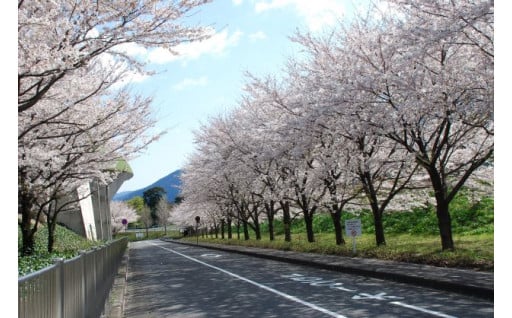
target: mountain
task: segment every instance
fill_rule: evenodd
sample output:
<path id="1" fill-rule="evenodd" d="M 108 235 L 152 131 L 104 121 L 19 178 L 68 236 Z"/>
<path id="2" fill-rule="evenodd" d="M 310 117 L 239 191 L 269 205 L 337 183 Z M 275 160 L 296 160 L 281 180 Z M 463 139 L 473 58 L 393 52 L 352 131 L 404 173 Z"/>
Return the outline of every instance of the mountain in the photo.
<path id="1" fill-rule="evenodd" d="M 181 180 L 180 178 L 182 170 L 177 170 L 173 172 L 162 178 L 150 185 L 144 188 L 132 191 L 125 191 L 115 194 L 112 200 L 115 201 L 126 201 L 138 196 L 142 197 L 145 191 L 154 187 L 161 187 L 166 191 L 167 195 L 167 200 L 170 202 L 174 202 L 180 191 L 179 188 L 181 185 Z"/>

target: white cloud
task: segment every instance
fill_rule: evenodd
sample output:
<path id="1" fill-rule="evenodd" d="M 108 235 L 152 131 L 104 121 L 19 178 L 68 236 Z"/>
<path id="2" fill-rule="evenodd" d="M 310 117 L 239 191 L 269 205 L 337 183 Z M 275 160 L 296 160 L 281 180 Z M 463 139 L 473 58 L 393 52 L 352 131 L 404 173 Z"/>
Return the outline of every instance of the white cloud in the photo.
<path id="1" fill-rule="evenodd" d="M 233 4 L 236 6 L 241 5 L 243 2 L 243 0 L 232 0 Z"/>
<path id="2" fill-rule="evenodd" d="M 180 59 L 177 52 L 174 54 L 168 50 L 163 48 L 156 48 L 151 50 L 148 54 L 147 58 L 149 63 L 160 64 L 164 64 L 172 62 L 177 60 Z"/>
<path id="3" fill-rule="evenodd" d="M 141 73 L 134 71 L 127 71 L 123 76 L 120 80 L 120 81 L 115 83 L 112 87 L 112 89 L 117 89 L 125 86 L 126 85 L 137 83 L 140 83 L 150 78 L 150 76 L 145 74 L 141 74 Z"/>
<path id="4" fill-rule="evenodd" d="M 148 54 L 148 50 L 144 47 L 138 44 L 134 43 L 124 43 L 114 47 L 113 50 L 127 55 L 133 57 L 144 57 Z"/>
<path id="5" fill-rule="evenodd" d="M 139 83 L 144 81 L 150 77 L 149 75 L 140 72 L 134 68 L 130 68 L 126 61 L 122 61 L 115 58 L 113 55 L 107 53 L 99 55 L 94 62 L 98 62 L 98 66 L 100 66 L 106 70 L 111 72 L 111 80 L 116 82 L 110 87 L 114 90 L 119 89 L 127 85 L 135 83 Z M 122 52 L 128 54 L 128 52 L 123 49 Z"/>
<path id="6" fill-rule="evenodd" d="M 179 61 L 187 62 L 208 54 L 219 56 L 223 56 L 229 48 L 237 45 L 243 33 L 239 30 L 229 33 L 228 29 L 225 29 L 220 32 L 210 29 L 211 36 L 207 39 L 200 41 L 182 43 L 172 48 L 171 51 L 161 48 L 148 49 L 135 43 L 127 43 L 116 46 L 113 50 L 127 55 L 149 64 L 164 64 Z"/>
<path id="7" fill-rule="evenodd" d="M 195 78 L 186 78 L 184 79 L 180 82 L 176 84 L 171 87 L 175 90 L 183 90 L 190 87 L 197 86 L 203 86 L 207 85 L 209 79 L 205 76 L 201 76 L 203 77 Z"/>
<path id="8" fill-rule="evenodd" d="M 270 10 L 284 8 L 289 6 L 293 7 L 299 17 L 304 19 L 311 31 L 316 31 L 320 30 L 324 27 L 333 25 L 344 15 L 345 9 L 341 0 L 318 0 L 314 1 L 308 0 L 263 0 L 256 2 L 255 7 L 256 12 L 259 13 Z"/>
<path id="9" fill-rule="evenodd" d="M 256 2 L 255 7 L 256 12 L 258 13 L 269 10 L 281 8 L 291 4 L 295 1 L 292 0 L 270 0 L 270 2 L 266 1 L 260 1 Z"/>
<path id="10" fill-rule="evenodd" d="M 159 48 L 151 50 L 148 55 L 148 60 L 150 63 L 163 64 L 179 60 L 184 61 L 188 61 L 196 59 L 203 55 L 210 54 L 220 56 L 226 53 L 227 49 L 237 45 L 243 33 L 240 31 L 236 31 L 230 35 L 227 29 L 226 29 L 218 33 L 214 32 L 212 36 L 204 41 L 200 41 L 180 44 L 173 49 L 177 54 L 173 54 L 164 48 Z"/>
<path id="11" fill-rule="evenodd" d="M 263 40 L 267 38 L 267 36 L 263 31 L 260 31 L 253 33 L 249 35 L 250 40 L 253 41 L 259 40 Z"/>
<path id="12" fill-rule="evenodd" d="M 181 61 L 185 62 L 196 59 L 206 54 L 221 56 L 225 54 L 229 48 L 237 45 L 243 33 L 238 30 L 230 34 L 227 29 L 217 33 L 215 30 L 211 29 L 212 37 L 200 42 L 183 43 L 173 48 L 174 54 L 163 48 L 149 49 L 135 43 L 127 43 L 116 46 L 112 51 L 118 52 L 129 56 L 147 64 L 163 64 L 175 61 Z M 112 88 L 117 89 L 129 84 L 142 82 L 151 77 L 147 74 L 143 74 L 134 70 L 129 70 L 127 65 L 118 61 L 110 54 L 103 54 L 98 57 L 101 64 L 108 69 L 115 70 L 112 76 L 118 76 L 119 78 Z M 205 85 L 208 80 L 204 77 L 197 80 L 189 79 L 176 85 L 175 88 L 179 90 L 192 85 Z"/>

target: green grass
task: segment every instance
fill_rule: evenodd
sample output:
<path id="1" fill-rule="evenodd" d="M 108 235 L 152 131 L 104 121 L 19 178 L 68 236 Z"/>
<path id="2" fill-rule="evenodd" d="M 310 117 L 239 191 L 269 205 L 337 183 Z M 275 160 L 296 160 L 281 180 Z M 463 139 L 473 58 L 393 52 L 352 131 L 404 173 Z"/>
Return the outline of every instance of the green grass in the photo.
<path id="1" fill-rule="evenodd" d="M 69 259 L 79 255 L 80 250 L 88 250 L 96 246 L 104 245 L 104 242 L 98 241 L 90 241 L 63 227 L 57 225 L 55 233 L 54 253 L 47 253 L 47 238 L 48 234 L 47 229 L 43 224 L 36 233 L 35 236 L 35 249 L 33 255 L 22 257 L 20 251 L 21 251 L 22 241 L 20 230 L 18 228 L 18 275 L 23 276 L 32 272 L 36 271 L 53 264 L 56 258 L 60 258 Z"/>
<path id="2" fill-rule="evenodd" d="M 494 271 L 494 234 L 454 235 L 455 251 L 441 251 L 440 237 L 431 235 L 427 236 L 422 236 L 407 234 L 393 234 L 387 236 L 386 245 L 377 247 L 375 243 L 375 236 L 366 234 L 356 238 L 356 254 L 353 253 L 352 238 L 345 238 L 346 245 L 336 245 L 334 235 L 330 233 L 315 234 L 315 242 L 309 243 L 305 234 L 292 234 L 292 242 L 285 242 L 282 235 L 277 236 L 273 242 L 264 237 L 260 240 L 251 239 L 246 241 L 242 239 L 236 239 L 236 234 L 231 240 L 211 237 L 193 237 L 183 238 L 193 242 L 197 239 L 201 242 L 231 245 L 237 245 L 312 253 L 371 258 L 426 264 L 437 266 L 462 268 L 485 271 Z"/>
<path id="3" fill-rule="evenodd" d="M 386 245 L 377 247 L 375 241 L 373 218 L 370 211 L 364 210 L 353 213 L 345 213 L 342 217 L 342 225 L 346 219 L 361 218 L 363 236 L 356 238 L 356 256 L 361 257 L 410 262 L 438 266 L 463 268 L 486 271 L 494 271 L 494 199 L 487 197 L 473 202 L 469 193 L 462 192 L 450 205 L 450 212 L 452 219 L 452 227 L 455 251 L 442 251 L 437 220 L 434 207 L 419 208 L 409 212 L 386 212 L 383 219 Z M 274 241 L 268 240 L 268 224 L 262 224 L 262 240 L 244 240 L 241 232 L 241 240 L 236 239 L 236 229 L 233 229 L 233 239 L 216 239 L 211 236 L 207 238 L 199 237 L 199 241 L 222 244 L 241 245 L 275 249 L 349 256 L 354 256 L 351 238 L 345 236 L 346 244 L 340 246 L 336 245 L 333 227 L 330 216 L 326 214 L 316 214 L 313 223 L 313 228 L 315 235 L 315 242 L 309 243 L 306 236 L 306 232 L 303 220 L 295 219 L 291 228 L 292 238 L 291 242 L 284 242 L 283 225 L 281 221 L 275 220 L 275 231 L 276 237 Z M 254 233 L 250 230 L 250 237 L 255 238 Z M 194 241 L 195 237 L 185 238 Z"/>
<path id="4" fill-rule="evenodd" d="M 35 250 L 33 255 L 22 257 L 21 252 L 22 242 L 21 233 L 18 228 L 18 273 L 19 277 L 23 276 L 54 264 L 54 259 L 59 258 L 70 259 L 79 255 L 80 251 L 84 251 L 89 250 L 96 246 L 104 245 L 104 241 L 90 241 L 65 228 L 61 226 L 56 226 L 54 252 L 49 254 L 47 251 L 47 228 L 41 224 L 39 229 L 35 235 Z M 138 239 L 135 232 L 118 233 L 114 238 L 115 239 L 123 237 L 127 237 L 129 241 L 136 241 L 150 239 L 155 239 L 165 237 L 180 237 L 179 232 L 167 231 L 167 235 L 162 231 L 149 231 L 149 238 L 144 230 L 139 231 L 145 235 Z"/>

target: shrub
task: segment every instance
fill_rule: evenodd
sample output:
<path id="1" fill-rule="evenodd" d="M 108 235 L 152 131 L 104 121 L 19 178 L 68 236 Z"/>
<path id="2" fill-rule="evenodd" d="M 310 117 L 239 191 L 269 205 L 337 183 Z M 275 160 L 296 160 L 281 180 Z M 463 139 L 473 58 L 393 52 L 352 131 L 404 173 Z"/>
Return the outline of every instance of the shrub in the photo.
<path id="1" fill-rule="evenodd" d="M 452 230 L 454 234 L 473 234 L 494 233 L 494 201 L 492 197 L 484 197 L 474 203 L 471 199 L 471 194 L 464 190 L 450 203 L 450 212 L 452 219 Z M 383 220 L 385 234 L 439 235 L 438 222 L 435 210 L 435 206 L 430 205 L 426 207 L 415 208 L 408 212 L 388 211 L 384 213 Z M 374 222 L 372 212 L 366 208 L 359 211 L 346 211 L 342 214 L 341 221 L 343 230 L 345 220 L 357 218 L 361 219 L 362 228 L 362 232 L 366 234 L 374 234 Z M 314 216 L 313 223 L 313 229 L 315 233 L 334 233 L 334 228 L 331 217 L 328 213 L 319 212 Z M 302 218 L 297 218 L 292 221 L 291 234 L 297 234 L 306 233 L 305 226 Z M 276 219 L 274 223 L 275 236 L 284 234 L 284 229 L 282 220 Z M 268 233 L 268 224 L 264 223 L 261 226 L 262 233 Z"/>
<path id="2" fill-rule="evenodd" d="M 55 234 L 54 253 L 47 253 L 48 232 L 46 227 L 42 226 L 35 234 L 35 245 L 33 255 L 22 257 L 21 254 L 22 238 L 19 228 L 18 231 L 18 275 L 23 276 L 51 265 L 54 263 L 54 259 L 59 258 L 69 259 L 79 255 L 80 250 L 88 250 L 95 246 L 99 246 L 105 243 L 101 241 L 90 241 L 63 227 L 56 225 Z"/>

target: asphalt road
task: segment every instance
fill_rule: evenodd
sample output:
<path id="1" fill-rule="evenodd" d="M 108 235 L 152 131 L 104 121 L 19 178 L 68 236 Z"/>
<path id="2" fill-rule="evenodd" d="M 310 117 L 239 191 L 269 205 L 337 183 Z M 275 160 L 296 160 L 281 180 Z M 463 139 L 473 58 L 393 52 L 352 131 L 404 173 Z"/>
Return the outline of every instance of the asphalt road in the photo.
<path id="1" fill-rule="evenodd" d="M 377 279 L 319 269 L 203 248 L 155 240 L 130 243 L 129 261 L 124 309 L 124 318 L 146 317 L 278 317 L 375 317 L 379 318 L 398 317 L 468 317 L 494 317 L 494 302 L 458 294 Z"/>

